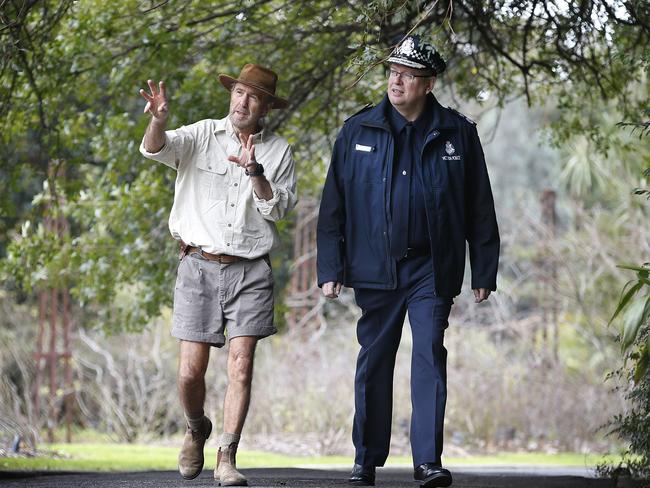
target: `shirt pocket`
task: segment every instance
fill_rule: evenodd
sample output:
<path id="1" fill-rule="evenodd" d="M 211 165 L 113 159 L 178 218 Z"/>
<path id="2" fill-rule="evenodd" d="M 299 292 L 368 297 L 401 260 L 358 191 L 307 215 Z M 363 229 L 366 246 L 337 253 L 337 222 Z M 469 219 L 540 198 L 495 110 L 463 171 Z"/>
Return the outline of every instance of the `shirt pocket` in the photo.
<path id="1" fill-rule="evenodd" d="M 201 194 L 207 196 L 210 200 L 221 201 L 225 201 L 227 197 L 228 182 L 227 165 L 225 162 L 211 158 L 206 154 L 202 154 L 197 157 L 197 167 L 199 183 L 201 190 Z"/>

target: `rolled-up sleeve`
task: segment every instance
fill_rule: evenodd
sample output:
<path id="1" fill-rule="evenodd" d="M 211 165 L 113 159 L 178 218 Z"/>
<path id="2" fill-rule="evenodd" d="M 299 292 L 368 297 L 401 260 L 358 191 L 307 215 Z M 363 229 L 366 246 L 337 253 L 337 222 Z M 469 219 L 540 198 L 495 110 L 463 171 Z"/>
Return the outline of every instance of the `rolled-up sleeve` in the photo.
<path id="1" fill-rule="evenodd" d="M 294 208 L 297 202 L 295 168 L 293 159 L 290 147 L 287 146 L 277 171 L 267 179 L 270 185 L 272 192 L 272 197 L 267 200 L 260 198 L 253 191 L 253 198 L 259 212 L 265 219 L 274 222 L 280 220 L 286 216 L 286 214 Z"/>
<path id="2" fill-rule="evenodd" d="M 192 130 L 192 125 L 188 126 L 184 126 L 174 130 L 169 130 L 165 132 L 165 143 L 161 149 L 157 152 L 150 152 L 146 150 L 143 137 L 140 147 L 141 154 L 147 158 L 160 162 L 174 169 L 178 169 L 180 165 L 189 160 L 193 152 L 196 138 L 195 131 Z"/>

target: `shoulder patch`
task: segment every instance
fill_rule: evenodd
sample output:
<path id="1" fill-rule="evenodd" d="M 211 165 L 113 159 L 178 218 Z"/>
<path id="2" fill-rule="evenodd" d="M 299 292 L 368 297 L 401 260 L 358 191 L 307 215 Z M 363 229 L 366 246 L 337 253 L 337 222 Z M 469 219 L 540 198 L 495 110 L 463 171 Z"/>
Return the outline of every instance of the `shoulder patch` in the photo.
<path id="1" fill-rule="evenodd" d="M 344 120 L 344 122 L 346 122 L 353 117 L 372 108 L 373 107 L 373 103 L 369 103 L 367 104 L 355 113 L 351 115 Z"/>
<path id="2" fill-rule="evenodd" d="M 450 107 L 447 107 L 450 111 L 461 117 L 473 125 L 476 125 L 476 122 L 465 115 L 454 109 Z"/>

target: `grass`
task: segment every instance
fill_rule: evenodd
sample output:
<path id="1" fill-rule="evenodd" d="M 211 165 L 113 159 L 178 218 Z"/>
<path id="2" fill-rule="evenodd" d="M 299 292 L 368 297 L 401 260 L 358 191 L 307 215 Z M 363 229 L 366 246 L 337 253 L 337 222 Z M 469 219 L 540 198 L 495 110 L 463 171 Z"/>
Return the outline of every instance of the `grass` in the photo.
<path id="1" fill-rule="evenodd" d="M 47 444 L 42 447 L 42 455 L 35 457 L 0 457 L 0 471 L 19 470 L 75 471 L 120 471 L 177 470 L 178 446 L 170 447 L 163 446 L 104 443 L 74 443 L 72 444 Z M 530 453 L 503 453 L 495 455 L 454 458 L 445 458 L 445 464 L 451 466 L 515 466 L 519 465 L 592 467 L 604 460 L 603 456 L 596 454 L 562 453 L 554 454 Z M 238 467 L 245 468 L 271 467 L 336 466 L 348 468 L 353 462 L 348 456 L 300 457 L 254 451 L 243 451 L 238 454 Z M 404 456 L 395 456 L 388 459 L 387 466 L 411 466 L 411 458 Z M 205 469 L 214 469 L 216 449 L 208 447 L 206 451 L 206 462 Z"/>

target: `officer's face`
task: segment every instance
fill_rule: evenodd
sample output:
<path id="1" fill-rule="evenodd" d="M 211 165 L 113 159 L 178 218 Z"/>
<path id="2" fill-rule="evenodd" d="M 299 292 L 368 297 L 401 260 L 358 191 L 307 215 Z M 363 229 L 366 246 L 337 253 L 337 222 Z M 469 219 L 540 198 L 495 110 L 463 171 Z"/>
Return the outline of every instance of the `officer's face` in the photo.
<path id="1" fill-rule="evenodd" d="M 240 83 L 236 83 L 231 90 L 230 107 L 229 114 L 231 122 L 238 130 L 252 130 L 256 128 L 260 118 L 264 116 L 268 111 L 268 96 L 259 90 Z"/>
<path id="2" fill-rule="evenodd" d="M 435 82 L 435 76 L 427 76 L 426 71 L 407 67 L 402 65 L 394 64 L 390 64 L 390 69 L 388 79 L 388 97 L 393 106 L 406 109 L 421 104 L 429 91 L 431 91 Z"/>

